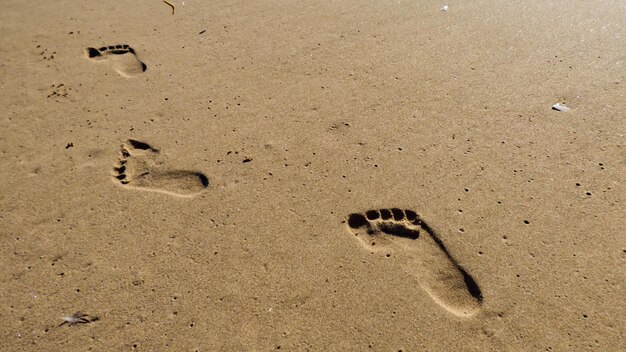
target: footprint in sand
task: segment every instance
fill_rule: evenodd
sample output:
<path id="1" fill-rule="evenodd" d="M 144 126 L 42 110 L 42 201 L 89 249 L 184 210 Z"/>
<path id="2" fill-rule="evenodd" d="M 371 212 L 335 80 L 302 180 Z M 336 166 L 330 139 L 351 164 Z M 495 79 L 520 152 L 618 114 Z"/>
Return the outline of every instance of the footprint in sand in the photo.
<path id="1" fill-rule="evenodd" d="M 159 157 L 160 151 L 154 148 L 148 144 L 134 139 L 129 139 L 126 143 L 121 146 L 121 154 L 113 170 L 113 176 L 116 181 L 125 187 L 158 192 L 176 196 L 189 197 L 199 194 L 207 188 L 209 184 L 208 178 L 202 173 L 197 171 L 181 170 L 175 170 L 164 167 Z"/>
<path id="2" fill-rule="evenodd" d="M 354 213 L 349 215 L 347 222 L 350 230 L 359 240 L 364 247 L 373 252 L 383 252 L 403 257 L 409 270 L 417 277 L 419 283 L 423 288 L 437 303 L 448 311 L 456 315 L 465 317 L 473 315 L 481 308 L 483 297 L 480 289 L 476 282 L 470 275 L 450 254 L 439 237 L 430 226 L 413 211 L 394 208 L 392 209 L 370 210 L 363 213 Z"/>
<path id="3" fill-rule="evenodd" d="M 147 66 L 137 58 L 134 49 L 127 45 L 117 45 L 98 48 L 87 47 L 84 52 L 86 57 L 94 61 L 101 61 L 110 62 L 115 70 L 121 75 L 127 77 L 134 77 L 146 71 Z"/>

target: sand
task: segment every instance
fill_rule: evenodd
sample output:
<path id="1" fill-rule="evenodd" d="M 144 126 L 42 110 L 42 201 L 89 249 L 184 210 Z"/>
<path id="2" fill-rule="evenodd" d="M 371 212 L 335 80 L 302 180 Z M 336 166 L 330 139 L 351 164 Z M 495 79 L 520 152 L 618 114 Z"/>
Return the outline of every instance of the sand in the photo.
<path id="1" fill-rule="evenodd" d="M 171 1 L 176 13 L 163 1 L 28 1 L 6 0 L 0 13 L 0 350 L 7 351 L 592 351 L 624 350 L 626 119 L 626 4 L 622 1 L 316 1 Z M 78 311 L 82 313 L 70 325 L 61 319 Z M 571 108 L 566 113 L 550 109 L 556 102 Z"/>

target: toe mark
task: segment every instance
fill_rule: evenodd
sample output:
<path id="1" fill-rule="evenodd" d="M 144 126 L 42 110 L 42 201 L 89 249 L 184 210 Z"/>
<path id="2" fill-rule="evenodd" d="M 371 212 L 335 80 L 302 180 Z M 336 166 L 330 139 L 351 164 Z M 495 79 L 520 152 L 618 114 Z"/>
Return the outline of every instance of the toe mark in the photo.
<path id="1" fill-rule="evenodd" d="M 356 229 L 367 225 L 368 221 L 366 217 L 362 214 L 356 214 L 354 213 L 349 215 L 348 220 L 348 224 L 350 228 Z"/>
<path id="2" fill-rule="evenodd" d="M 393 213 L 394 220 L 399 221 L 404 219 L 404 212 L 400 209 L 396 208 L 392 208 L 391 211 L 392 215 Z"/>
<path id="3" fill-rule="evenodd" d="M 370 210 L 365 213 L 367 218 L 367 219 L 371 220 L 375 220 L 379 218 L 380 217 L 380 213 L 376 210 Z"/>
<path id="4" fill-rule="evenodd" d="M 88 58 L 92 58 L 96 57 L 101 56 L 100 52 L 98 49 L 90 47 L 89 48 L 88 46 L 87 51 Z"/>
<path id="5" fill-rule="evenodd" d="M 411 221 L 411 222 L 418 218 L 418 217 L 417 213 L 411 210 L 405 210 L 405 212 L 407 220 Z"/>

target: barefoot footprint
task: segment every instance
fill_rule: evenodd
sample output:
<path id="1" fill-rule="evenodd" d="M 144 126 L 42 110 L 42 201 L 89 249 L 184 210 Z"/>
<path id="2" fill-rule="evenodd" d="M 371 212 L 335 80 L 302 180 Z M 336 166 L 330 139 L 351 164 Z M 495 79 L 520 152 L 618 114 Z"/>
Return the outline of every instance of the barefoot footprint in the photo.
<path id="1" fill-rule="evenodd" d="M 483 297 L 480 289 L 476 282 L 469 274 L 450 254 L 439 237 L 430 226 L 413 211 L 394 208 L 392 209 L 370 210 L 364 213 L 354 213 L 349 215 L 347 222 L 351 232 L 358 238 L 363 246 L 373 252 L 392 252 L 397 256 L 403 256 L 407 264 L 407 269 L 416 276 L 420 285 L 437 303 L 448 311 L 458 316 L 466 317 L 474 314 L 481 308 Z"/>
<path id="2" fill-rule="evenodd" d="M 169 169 L 163 166 L 159 158 L 160 151 L 154 148 L 148 144 L 134 139 L 129 139 L 126 143 L 121 146 L 121 154 L 114 168 L 113 177 L 120 184 L 125 187 L 158 192 L 176 196 L 187 197 L 193 196 L 199 194 L 207 188 L 209 184 L 208 178 L 203 173 L 196 171 Z"/>
<path id="3" fill-rule="evenodd" d="M 114 46 L 109 46 L 98 48 L 89 47 L 85 49 L 85 56 L 94 61 L 104 61 L 111 62 L 115 70 L 121 75 L 127 77 L 133 77 L 146 71 L 147 67 L 145 64 L 138 59 L 133 48 L 128 45 L 116 45 Z"/>

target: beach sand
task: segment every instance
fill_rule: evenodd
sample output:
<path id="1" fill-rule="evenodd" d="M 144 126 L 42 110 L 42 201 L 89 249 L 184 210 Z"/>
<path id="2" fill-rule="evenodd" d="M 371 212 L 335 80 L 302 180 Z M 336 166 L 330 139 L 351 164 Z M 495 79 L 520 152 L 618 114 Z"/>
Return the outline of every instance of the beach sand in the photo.
<path id="1" fill-rule="evenodd" d="M 624 350 L 626 119 L 626 4 L 622 1 L 338 1 L 170 1 L 175 11 L 163 1 L 6 1 L 0 13 L 0 306 L 0 351 L 23 351 L 613 351 Z M 77 310 L 85 316 L 81 323 L 59 325 Z M 564 113 L 550 109 L 556 102 L 572 109 Z"/>

